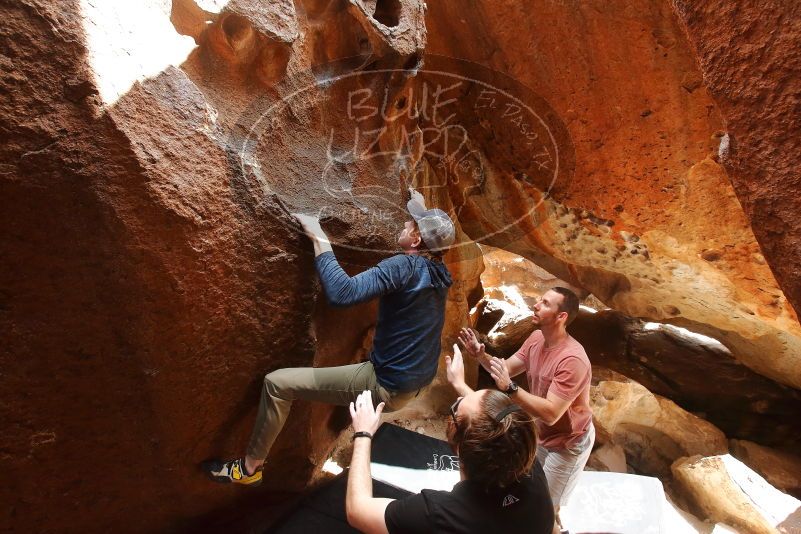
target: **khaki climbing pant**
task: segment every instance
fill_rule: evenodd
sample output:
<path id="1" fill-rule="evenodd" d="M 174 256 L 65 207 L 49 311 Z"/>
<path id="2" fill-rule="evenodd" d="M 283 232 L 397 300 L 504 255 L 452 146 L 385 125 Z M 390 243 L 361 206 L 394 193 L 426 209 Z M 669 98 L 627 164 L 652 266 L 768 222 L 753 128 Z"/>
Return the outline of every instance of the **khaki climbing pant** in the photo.
<path id="1" fill-rule="evenodd" d="M 250 441 L 247 453 L 251 458 L 259 460 L 265 459 L 284 424 L 294 400 L 304 400 L 344 406 L 355 400 L 358 395 L 366 390 L 371 391 L 374 404 L 385 402 L 385 413 L 401 408 L 418 394 L 420 390 L 403 393 L 389 391 L 378 384 L 373 365 L 370 361 L 362 363 L 337 367 L 315 368 L 292 368 L 280 369 L 270 373 L 265 376 L 256 423 Z"/>

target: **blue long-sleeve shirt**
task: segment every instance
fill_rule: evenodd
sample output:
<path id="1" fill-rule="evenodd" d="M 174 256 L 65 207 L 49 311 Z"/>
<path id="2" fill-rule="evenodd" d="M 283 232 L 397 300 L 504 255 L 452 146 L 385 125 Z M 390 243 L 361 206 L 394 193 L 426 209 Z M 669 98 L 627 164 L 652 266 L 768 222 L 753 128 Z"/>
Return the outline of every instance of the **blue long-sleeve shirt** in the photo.
<path id="1" fill-rule="evenodd" d="M 379 384 L 388 390 L 402 392 L 414 391 L 428 385 L 436 374 L 440 350 L 440 338 L 444 322 L 447 293 L 452 283 L 451 277 L 445 265 L 418 255 L 399 254 L 383 260 L 376 266 L 353 277 L 347 275 L 337 261 L 333 253 L 329 251 L 316 257 L 315 263 L 328 300 L 334 306 L 348 306 L 380 297 L 378 317 L 370 358 L 374 366 Z"/>

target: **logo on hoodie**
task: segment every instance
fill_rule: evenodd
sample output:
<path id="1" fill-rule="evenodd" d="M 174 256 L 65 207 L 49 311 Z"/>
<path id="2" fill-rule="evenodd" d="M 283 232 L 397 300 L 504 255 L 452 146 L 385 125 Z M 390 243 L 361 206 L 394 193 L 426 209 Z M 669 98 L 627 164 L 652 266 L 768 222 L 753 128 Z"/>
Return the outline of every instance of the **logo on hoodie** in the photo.
<path id="1" fill-rule="evenodd" d="M 515 495 L 509 494 L 503 499 L 502 506 L 506 507 L 515 503 L 519 501 L 519 499 L 514 496 Z"/>

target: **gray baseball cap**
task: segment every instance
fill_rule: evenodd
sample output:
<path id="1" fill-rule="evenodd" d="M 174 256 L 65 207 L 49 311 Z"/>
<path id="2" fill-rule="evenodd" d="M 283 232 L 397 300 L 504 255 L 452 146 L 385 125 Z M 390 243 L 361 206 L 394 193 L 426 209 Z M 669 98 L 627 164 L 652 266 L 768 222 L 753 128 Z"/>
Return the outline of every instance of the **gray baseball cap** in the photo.
<path id="1" fill-rule="evenodd" d="M 452 220 L 446 212 L 438 208 L 428 209 L 418 201 L 412 199 L 407 202 L 407 209 L 417 224 L 423 241 L 428 248 L 432 251 L 440 251 L 448 248 L 455 240 L 455 227 Z"/>

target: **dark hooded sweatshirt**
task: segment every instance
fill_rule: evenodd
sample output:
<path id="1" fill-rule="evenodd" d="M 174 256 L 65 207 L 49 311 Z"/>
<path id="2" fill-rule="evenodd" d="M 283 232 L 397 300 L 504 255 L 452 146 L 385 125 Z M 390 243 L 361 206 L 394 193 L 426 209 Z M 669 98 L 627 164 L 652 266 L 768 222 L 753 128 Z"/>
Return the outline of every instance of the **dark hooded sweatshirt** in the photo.
<path id="1" fill-rule="evenodd" d="M 399 254 L 383 260 L 376 266 L 350 278 L 339 265 L 333 253 L 329 251 L 317 256 L 315 261 L 327 298 L 332 305 L 342 307 L 364 302 L 380 296 L 378 316 L 370 359 L 373 363 L 379 384 L 390 391 L 407 392 L 419 389 L 429 384 L 436 374 L 440 350 L 440 338 L 444 322 L 445 308 L 448 289 L 453 282 L 445 265 L 418 255 Z"/>

